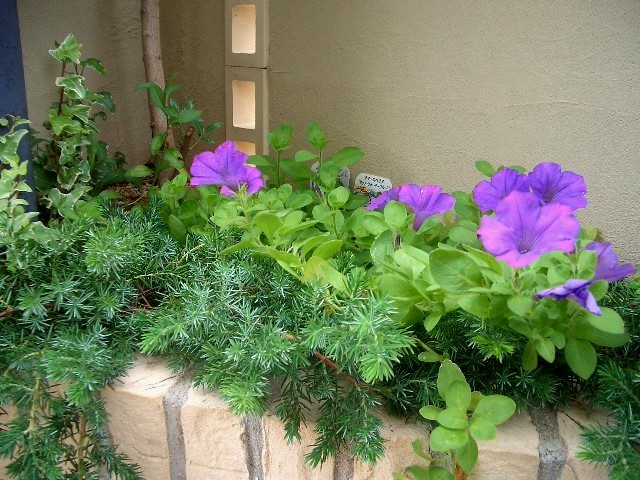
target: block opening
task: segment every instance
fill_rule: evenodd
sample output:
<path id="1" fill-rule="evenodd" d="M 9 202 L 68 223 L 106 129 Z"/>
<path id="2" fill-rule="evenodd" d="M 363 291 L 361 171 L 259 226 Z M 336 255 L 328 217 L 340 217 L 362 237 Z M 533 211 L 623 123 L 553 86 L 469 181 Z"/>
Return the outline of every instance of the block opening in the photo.
<path id="1" fill-rule="evenodd" d="M 252 155 L 256 155 L 256 146 L 254 143 L 242 141 L 234 141 L 237 150 L 239 150 L 250 156 Z"/>
<path id="2" fill-rule="evenodd" d="M 232 8 L 232 23 L 231 27 L 232 31 L 231 48 L 233 53 L 248 54 L 256 54 L 256 4 L 243 4 L 241 5 L 234 5 Z"/>
<path id="3" fill-rule="evenodd" d="M 233 123 L 234 127 L 246 129 L 255 129 L 256 123 L 256 85 L 254 81 L 232 80 L 232 87 Z"/>

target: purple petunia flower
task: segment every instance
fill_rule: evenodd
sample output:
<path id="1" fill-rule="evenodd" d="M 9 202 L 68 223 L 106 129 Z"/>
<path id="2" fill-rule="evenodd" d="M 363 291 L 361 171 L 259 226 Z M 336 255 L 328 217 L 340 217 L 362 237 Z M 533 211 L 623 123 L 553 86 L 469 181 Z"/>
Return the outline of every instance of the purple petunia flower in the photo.
<path id="1" fill-rule="evenodd" d="M 570 279 L 563 285 L 544 290 L 536 294 L 540 297 L 546 297 L 553 298 L 557 300 L 573 300 L 579 304 L 588 311 L 596 315 L 601 315 L 602 313 L 595 298 L 589 289 L 590 285 L 599 280 L 605 280 L 609 282 L 613 282 L 637 273 L 635 266 L 631 264 L 620 265 L 619 260 L 612 248 L 611 243 L 606 243 L 592 242 L 586 246 L 586 250 L 590 250 L 596 252 L 597 256 L 597 263 L 594 277 L 590 280 Z"/>
<path id="2" fill-rule="evenodd" d="M 399 201 L 408 205 L 415 212 L 415 218 L 413 224 L 413 229 L 417 231 L 422 225 L 427 218 L 448 211 L 454 206 L 455 200 L 453 196 L 442 192 L 442 188 L 438 186 L 428 185 L 422 186 L 414 184 L 404 184 L 400 189 L 398 197 Z"/>
<path id="3" fill-rule="evenodd" d="M 506 168 L 493 175 L 489 181 L 483 181 L 478 184 L 473 191 L 473 197 L 474 201 L 483 212 L 494 210 L 500 201 L 513 191 L 529 192 L 529 183 L 527 175 L 521 174 L 515 169 Z"/>
<path id="4" fill-rule="evenodd" d="M 400 187 L 395 187 L 384 192 L 377 197 L 371 199 L 369 204 L 365 207 L 367 211 L 368 210 L 375 210 L 379 209 L 381 210 L 391 201 L 398 201 L 398 194 L 399 196 Z"/>
<path id="5" fill-rule="evenodd" d="M 582 176 L 570 171 L 562 171 L 562 167 L 555 163 L 541 163 L 535 167 L 533 171 L 528 175 L 529 183 L 533 192 L 540 200 L 544 204 L 559 204 L 568 205 L 573 210 L 586 207 L 587 203 L 585 196 L 587 192 L 586 184 Z"/>
<path id="6" fill-rule="evenodd" d="M 486 216 L 482 218 L 478 234 L 486 250 L 513 268 L 519 268 L 529 265 L 545 253 L 553 251 L 573 252 L 580 226 L 570 207 L 561 204 L 541 205 L 537 198 L 531 193 L 515 191 L 500 201 L 495 210 L 495 217 Z"/>
<path id="7" fill-rule="evenodd" d="M 254 193 L 264 186 L 260 171 L 254 167 L 245 164 L 249 156 L 235 148 L 235 144 L 231 141 L 226 141 L 216 148 L 215 153 L 209 151 L 201 153 L 195 156 L 190 171 L 192 177 L 190 181 L 191 185 L 221 185 L 221 194 L 233 198 L 242 185 L 246 185 L 248 194 Z"/>

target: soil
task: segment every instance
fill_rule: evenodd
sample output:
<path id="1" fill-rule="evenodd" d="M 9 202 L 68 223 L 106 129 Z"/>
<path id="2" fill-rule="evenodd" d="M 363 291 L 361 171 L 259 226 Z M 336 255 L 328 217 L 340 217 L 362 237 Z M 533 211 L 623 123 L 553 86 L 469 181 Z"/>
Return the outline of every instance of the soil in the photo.
<path id="1" fill-rule="evenodd" d="M 127 181 L 117 183 L 108 187 L 108 189 L 116 192 L 123 197 L 115 202 L 120 207 L 127 209 L 131 209 L 136 205 L 144 205 L 148 203 L 149 195 L 149 191 L 153 185 L 153 180 L 151 178 L 141 180 L 141 184 L 139 187 Z"/>

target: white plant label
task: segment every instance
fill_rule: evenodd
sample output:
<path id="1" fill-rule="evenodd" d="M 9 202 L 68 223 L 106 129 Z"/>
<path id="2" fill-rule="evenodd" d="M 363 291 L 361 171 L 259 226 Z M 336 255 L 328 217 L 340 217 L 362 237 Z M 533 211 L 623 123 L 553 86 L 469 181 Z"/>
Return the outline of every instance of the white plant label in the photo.
<path id="1" fill-rule="evenodd" d="M 392 184 L 389 179 L 365 173 L 360 173 L 356 178 L 354 184 L 354 193 L 359 194 L 366 195 L 371 198 L 377 197 L 384 192 L 389 190 L 392 188 Z"/>
<path id="2" fill-rule="evenodd" d="M 351 173 L 348 167 L 343 167 L 340 171 L 337 179 L 341 182 L 344 187 L 348 189 L 350 184 Z M 319 168 L 319 162 L 316 162 L 310 167 L 313 172 L 317 173 Z"/>

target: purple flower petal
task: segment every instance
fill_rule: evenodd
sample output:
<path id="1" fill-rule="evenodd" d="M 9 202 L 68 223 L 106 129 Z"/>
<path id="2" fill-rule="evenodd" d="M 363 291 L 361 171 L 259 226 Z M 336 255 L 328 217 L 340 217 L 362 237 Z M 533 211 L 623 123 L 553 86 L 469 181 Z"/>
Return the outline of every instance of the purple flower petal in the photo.
<path id="1" fill-rule="evenodd" d="M 606 243 L 592 242 L 587 245 L 585 249 L 593 251 L 597 254 L 597 265 L 593 281 L 600 280 L 605 280 L 609 282 L 617 281 L 628 276 L 635 275 L 637 271 L 636 267 L 631 264 L 620 265 L 618 257 L 613 250 L 611 243 Z"/>
<path id="2" fill-rule="evenodd" d="M 400 189 L 398 199 L 403 203 L 409 205 L 416 215 L 413 224 L 413 229 L 417 231 L 427 218 L 448 211 L 453 207 L 455 200 L 451 195 L 442 192 L 441 187 L 430 185 L 421 186 L 416 184 L 405 184 Z"/>
<path id="3" fill-rule="evenodd" d="M 561 166 L 555 163 L 541 163 L 535 167 L 533 171 L 528 175 L 530 185 L 533 192 L 540 200 L 544 204 L 548 204 L 557 203 L 570 206 L 572 210 L 587 207 L 587 202 L 585 196 L 587 192 L 587 188 L 583 177 L 573 172 L 567 171 L 563 172 Z"/>
<path id="4" fill-rule="evenodd" d="M 395 187 L 384 192 L 377 197 L 371 199 L 369 204 L 364 208 L 367 210 L 381 210 L 391 201 L 398 201 L 398 195 L 401 187 Z"/>
<path id="5" fill-rule="evenodd" d="M 546 297 L 553 298 L 557 300 L 573 300 L 590 312 L 596 315 L 601 315 L 602 313 L 595 298 L 588 288 L 593 282 L 593 280 L 583 280 L 573 279 L 568 281 L 563 285 L 544 290 L 536 294 L 540 297 Z"/>
<path id="6" fill-rule="evenodd" d="M 247 185 L 247 194 L 252 194 L 261 189 L 264 185 L 260 171 L 254 167 L 245 164 L 249 156 L 236 149 L 234 143 L 230 141 L 226 141 L 217 148 L 215 152 L 204 152 L 195 156 L 190 172 L 192 176 L 190 183 L 195 186 L 216 184 L 221 186 L 220 194 L 230 197 L 234 197 L 242 185 Z"/>
<path id="7" fill-rule="evenodd" d="M 568 206 L 557 204 L 541 206 L 534 194 L 514 191 L 499 203 L 496 208 L 495 217 L 484 216 L 481 221 L 481 225 L 478 234 L 486 250 L 513 268 L 520 268 L 528 265 L 535 261 L 542 254 L 553 251 L 571 252 L 574 248 L 576 239 L 580 229 L 579 223 Z"/>
<path id="8" fill-rule="evenodd" d="M 215 153 L 211 152 L 203 152 L 195 156 L 190 171 L 192 178 L 190 182 L 193 185 L 210 185 L 214 184 L 223 185 L 233 184 L 235 179 L 242 171 L 248 158 L 246 154 L 236 149 L 233 141 L 226 141 L 216 148 Z"/>
<path id="9" fill-rule="evenodd" d="M 515 169 L 506 168 L 493 175 L 489 181 L 483 181 L 478 184 L 473 191 L 473 195 L 474 201 L 483 212 L 494 210 L 500 201 L 513 191 L 529 192 L 529 183 L 527 175 L 521 174 Z"/>

